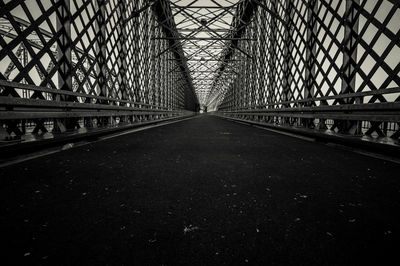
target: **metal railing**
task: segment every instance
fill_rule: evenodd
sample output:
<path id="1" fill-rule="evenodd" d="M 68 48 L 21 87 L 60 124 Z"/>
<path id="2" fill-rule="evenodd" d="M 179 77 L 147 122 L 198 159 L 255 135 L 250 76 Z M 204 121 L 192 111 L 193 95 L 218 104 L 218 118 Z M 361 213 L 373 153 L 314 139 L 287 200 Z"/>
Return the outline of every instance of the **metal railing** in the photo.
<path id="1" fill-rule="evenodd" d="M 251 0 L 241 4 L 237 10 L 236 24 L 242 27 L 239 37 L 243 38 L 234 45 L 239 48 L 229 55 L 215 82 L 208 106 L 208 110 L 217 110 L 220 115 L 282 126 L 328 130 L 353 135 L 366 135 L 399 139 L 400 131 L 400 2 L 391 0 L 370 1 L 366 0 Z M 245 41 L 250 38 L 257 41 Z"/>
<path id="2" fill-rule="evenodd" d="M 27 124 L 36 124 L 34 132 L 51 130 L 60 132 L 77 129 L 82 125 L 86 127 L 111 126 L 121 121 L 125 123 L 162 119 L 190 114 L 198 108 L 198 101 L 193 89 L 190 78 L 185 72 L 187 67 L 183 64 L 179 54 L 167 48 L 175 44 L 165 39 L 170 33 L 166 19 L 170 13 L 169 1 L 69 0 L 44 0 L 40 1 L 7 1 L 3 3 L 0 13 L 0 65 L 4 67 L 0 68 L 0 126 L 5 127 L 9 135 L 23 136 Z"/>

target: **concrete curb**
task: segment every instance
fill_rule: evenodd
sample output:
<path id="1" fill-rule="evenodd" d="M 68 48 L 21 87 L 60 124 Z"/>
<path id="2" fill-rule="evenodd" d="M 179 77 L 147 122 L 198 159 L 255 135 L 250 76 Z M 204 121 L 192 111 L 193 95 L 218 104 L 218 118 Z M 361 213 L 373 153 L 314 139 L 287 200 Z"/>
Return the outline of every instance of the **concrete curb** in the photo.
<path id="1" fill-rule="evenodd" d="M 68 133 L 51 138 L 34 141 L 24 142 L 14 141 L 7 145 L 7 144 L 0 146 L 1 151 L 0 156 L 1 159 L 8 159 L 17 156 L 34 152 L 53 147 L 58 146 L 64 145 L 68 143 L 72 143 L 85 140 L 93 140 L 102 136 L 125 131 L 146 126 L 159 124 L 165 122 L 175 121 L 184 119 L 196 116 L 194 115 L 189 115 L 174 117 L 158 120 L 149 121 L 126 125 L 114 127 L 98 129 L 83 133 Z"/>
<path id="2" fill-rule="evenodd" d="M 228 120 L 233 121 L 237 121 L 251 125 L 256 125 L 262 127 L 269 128 L 273 129 L 277 131 L 287 132 L 303 136 L 315 138 L 316 141 L 329 143 L 329 142 L 363 150 L 378 153 L 383 155 L 387 155 L 395 157 L 400 158 L 400 145 L 396 145 L 380 142 L 376 142 L 363 139 L 359 137 L 355 137 L 343 135 L 335 134 L 330 135 L 320 131 L 314 130 L 310 130 L 299 128 L 276 126 L 264 123 L 259 122 L 227 117 L 216 115 L 215 116 Z"/>

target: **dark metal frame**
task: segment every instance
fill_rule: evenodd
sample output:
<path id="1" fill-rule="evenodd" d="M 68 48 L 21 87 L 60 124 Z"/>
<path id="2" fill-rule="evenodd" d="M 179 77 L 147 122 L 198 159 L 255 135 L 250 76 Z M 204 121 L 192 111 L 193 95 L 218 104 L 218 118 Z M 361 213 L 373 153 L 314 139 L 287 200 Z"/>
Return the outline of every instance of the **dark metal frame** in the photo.
<path id="1" fill-rule="evenodd" d="M 157 119 L 196 110 L 200 103 L 224 116 L 258 121 L 274 125 L 326 130 L 355 135 L 370 135 L 400 139 L 400 103 L 400 2 L 392 0 L 214 0 L 185 2 L 181 0 L 143 0 L 137 1 L 115 0 L 56 0 L 8 1 L 0 0 L 0 63 L 8 66 L 0 70 L 0 123 L 5 124 L 9 133 L 24 134 L 24 122 L 35 123 L 34 132 L 43 131 L 51 124 L 54 130 L 62 131 L 75 128 L 82 124 L 89 127 L 95 126 L 93 116 L 100 125 L 114 125 L 116 118 L 123 122 Z"/>
<path id="2" fill-rule="evenodd" d="M 25 125 L 33 122 L 35 126 L 33 132 L 52 130 L 63 131 L 79 128 L 82 124 L 86 127 L 109 126 L 119 122 L 130 123 L 138 121 L 162 119 L 168 117 L 186 115 L 196 110 L 198 103 L 190 77 L 182 72 L 171 71 L 176 67 L 187 68 L 181 61 L 182 54 L 169 50 L 159 56 L 161 52 L 174 43 L 166 39 L 158 39 L 171 37 L 171 31 L 166 26 L 165 17 L 171 17 L 170 2 L 162 0 L 153 1 L 149 0 L 132 1 L 120 0 L 56 0 L 8 1 L 0 0 L 0 64 L 7 67 L 0 70 L 0 123 L 6 127 L 9 134 L 21 135 L 25 133 Z"/>
<path id="3" fill-rule="evenodd" d="M 327 130 L 354 135 L 366 135 L 378 137 L 400 138 L 400 2 L 389 0 L 370 1 L 362 0 L 250 0 L 238 6 L 236 18 L 246 19 L 251 14 L 251 20 L 241 34 L 237 45 L 253 58 L 246 57 L 236 50 L 231 58 L 238 59 L 228 70 L 221 69 L 220 79 L 213 85 L 212 94 L 207 103 L 209 110 L 217 110 L 220 115 L 234 118 L 257 121 L 273 125 Z M 230 69 L 235 69 L 239 74 L 226 74 Z M 255 45 L 245 39 L 256 38 Z"/>

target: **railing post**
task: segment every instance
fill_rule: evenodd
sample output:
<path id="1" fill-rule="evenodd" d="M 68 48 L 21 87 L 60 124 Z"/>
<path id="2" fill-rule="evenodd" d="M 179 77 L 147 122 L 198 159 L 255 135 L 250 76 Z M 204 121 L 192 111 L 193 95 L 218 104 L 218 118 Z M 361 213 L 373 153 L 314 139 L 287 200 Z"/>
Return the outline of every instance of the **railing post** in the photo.
<path id="1" fill-rule="evenodd" d="M 57 31 L 61 33 L 57 45 L 57 58 L 59 66 L 58 75 L 58 84 L 59 90 L 69 91 L 73 91 L 72 80 L 72 52 L 71 48 L 72 44 L 71 31 L 71 23 L 70 4 L 70 0 L 59 0 L 61 3 L 58 13 L 56 17 L 56 23 Z M 64 132 L 67 130 L 71 130 L 78 126 L 77 121 L 79 121 L 75 118 L 55 119 L 53 131 L 56 132 Z M 59 101 L 75 101 L 76 97 L 61 95 L 56 95 L 54 98 Z"/>
<path id="2" fill-rule="evenodd" d="M 346 0 L 346 8 L 344 21 L 345 31 L 343 42 L 343 54 L 342 77 L 342 81 L 341 94 L 353 93 L 356 92 L 356 74 L 355 67 L 357 64 L 357 41 L 359 22 L 356 13 L 355 5 L 359 5 L 360 0 Z M 335 121 L 334 125 L 338 128 L 340 133 L 345 133 L 354 135 L 361 134 L 361 121 L 354 121 L 342 120 L 340 121 Z M 361 99 L 347 98 L 340 101 L 341 104 L 346 104 L 361 103 Z"/>
<path id="3" fill-rule="evenodd" d="M 267 104 L 272 104 L 270 103 L 276 102 L 276 97 L 274 97 L 275 90 L 277 89 L 275 79 L 277 76 L 276 66 L 277 58 L 276 54 L 277 50 L 276 48 L 277 46 L 277 30 L 276 19 L 274 16 L 270 16 L 271 23 L 270 24 L 270 35 L 269 37 L 270 41 L 269 52 L 268 50 L 269 55 L 269 59 L 268 64 L 269 68 L 268 75 L 268 79 L 269 81 L 267 91 L 268 94 L 267 99 Z M 271 11 L 276 14 L 278 9 L 277 6 L 277 0 L 271 0 L 270 3 L 271 7 Z M 267 117 L 267 122 L 271 123 L 275 122 L 273 117 Z M 270 105 L 267 109 L 274 109 L 275 107 L 274 105 Z"/>
<path id="4" fill-rule="evenodd" d="M 284 27 L 285 31 L 284 32 L 284 60 L 283 64 L 284 71 L 283 69 L 284 74 L 283 85 L 283 101 L 288 101 L 289 99 L 290 88 L 291 78 L 291 67 L 293 63 L 291 59 L 291 52 L 293 47 L 292 42 L 292 36 L 293 32 L 291 26 L 292 28 L 291 17 L 292 7 L 291 0 L 286 0 L 285 16 L 284 20 L 286 24 Z M 289 107 L 286 105 L 285 103 L 285 107 Z"/>
<path id="5" fill-rule="evenodd" d="M 291 54 L 293 49 L 292 34 L 293 36 L 292 19 L 292 0 L 286 0 L 285 17 L 284 22 L 285 20 L 286 25 L 284 25 L 285 32 L 284 33 L 284 61 L 283 70 L 284 74 L 283 85 L 283 101 L 289 101 L 290 87 L 292 80 L 291 68 L 293 64 L 292 56 Z M 290 123 L 290 118 L 286 117 L 282 117 L 283 123 L 286 124 Z M 283 107 L 290 107 L 290 104 L 284 104 Z"/>
<path id="6" fill-rule="evenodd" d="M 309 99 L 315 97 L 315 88 L 314 86 L 315 82 L 315 77 L 316 43 L 317 26 L 316 19 L 318 9 L 317 0 L 309 0 L 307 7 L 307 19 L 306 44 L 305 77 L 305 82 L 304 99 Z M 314 127 L 313 119 L 306 119 L 301 119 L 302 123 L 305 127 Z M 324 128 L 325 124 L 325 120 L 319 122 L 318 128 Z M 315 106 L 315 102 L 307 102 L 303 105 L 308 106 Z"/>
<path id="7" fill-rule="evenodd" d="M 96 16 L 97 18 L 97 34 L 98 38 L 96 44 L 96 56 L 97 64 L 96 69 L 98 84 L 100 92 L 99 96 L 108 97 L 107 84 L 107 75 L 110 75 L 110 73 L 107 73 L 107 64 L 106 60 L 107 56 L 106 35 L 106 1 L 102 0 L 97 0 L 97 8 L 98 8 Z M 98 117 L 98 125 L 105 126 L 110 122 L 108 117 Z M 105 104 L 109 104 L 107 100 L 102 100 L 98 103 Z"/>
<path id="8" fill-rule="evenodd" d="M 127 36 L 126 22 L 127 18 L 126 13 L 127 5 L 126 0 L 120 0 L 118 3 L 118 7 L 120 14 L 119 19 L 120 33 L 118 44 L 119 53 L 118 54 L 118 66 L 119 70 L 118 77 L 119 89 L 121 93 L 121 98 L 124 100 L 129 100 L 128 93 L 127 80 L 127 59 L 126 59 L 128 55 L 127 46 L 128 37 Z M 128 117 L 123 115 L 120 119 L 120 122 L 124 123 L 128 123 Z M 119 106 L 124 106 L 127 104 L 119 102 Z"/>
<path id="9" fill-rule="evenodd" d="M 106 78 L 107 74 L 106 67 L 106 58 L 107 54 L 106 39 L 106 24 L 105 20 L 106 12 L 105 1 L 101 0 L 98 0 L 98 7 L 99 11 L 98 16 L 98 28 L 99 32 L 98 37 L 98 46 L 96 50 L 97 54 L 98 66 L 98 82 L 100 90 L 100 96 L 107 97 L 107 82 Z"/>
<path id="10" fill-rule="evenodd" d="M 264 92 L 266 84 L 265 79 L 265 62 L 264 58 L 265 50 L 264 51 L 265 39 L 265 18 L 264 14 L 265 12 L 263 8 L 258 7 L 255 33 L 257 34 L 257 42 L 255 42 L 256 47 L 258 56 L 258 63 L 256 67 L 258 71 L 258 86 L 257 91 L 258 99 L 257 97 L 258 106 L 262 106 L 265 102 L 264 95 L 265 97 L 265 92 Z M 257 30 L 260 29 L 260 31 Z"/>
<path id="11" fill-rule="evenodd" d="M 120 88 L 119 88 L 122 94 L 122 99 L 127 100 L 128 100 L 128 96 L 126 79 L 127 67 L 127 60 L 126 60 L 128 52 L 127 47 L 127 37 L 126 20 L 127 18 L 126 13 L 127 3 L 126 5 L 126 0 L 120 0 L 118 3 L 119 7 L 119 11 L 121 14 L 119 18 L 119 22 L 121 30 L 119 38 L 119 56 L 118 61 L 119 73 L 119 84 Z"/>

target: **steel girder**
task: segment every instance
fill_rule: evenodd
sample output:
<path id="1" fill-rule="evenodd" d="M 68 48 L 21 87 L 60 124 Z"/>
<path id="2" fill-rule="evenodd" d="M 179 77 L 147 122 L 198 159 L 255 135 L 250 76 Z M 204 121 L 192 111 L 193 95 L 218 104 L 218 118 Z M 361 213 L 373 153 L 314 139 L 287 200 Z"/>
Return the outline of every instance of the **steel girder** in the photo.
<path id="1" fill-rule="evenodd" d="M 232 49 L 229 58 L 235 60 L 226 62 L 219 70 L 218 78 L 215 79 L 207 104 L 210 110 L 218 110 L 220 114 L 231 117 L 260 121 L 278 125 L 335 130 L 336 132 L 357 135 L 387 136 L 399 139 L 400 108 L 400 2 L 389 0 L 370 1 L 363 0 L 250 0 L 237 5 L 235 20 L 232 24 L 242 28 L 233 37 L 241 39 L 231 44 L 239 49 Z"/>
<path id="2" fill-rule="evenodd" d="M 108 105 L 113 108 L 132 108 L 130 117 L 124 109 L 124 121 L 149 119 L 149 115 L 139 115 L 140 110 L 161 110 L 151 118 L 165 117 L 165 111 L 189 109 L 194 111 L 199 103 L 228 116 L 257 120 L 282 125 L 335 130 L 344 133 L 399 137 L 398 105 L 400 97 L 399 35 L 400 21 L 399 1 L 389 0 L 370 1 L 364 0 L 184 0 L 147 0 L 135 1 L 113 0 L 59 0 L 9 1 L 1 0 L 0 41 L 0 61 L 4 68 L 0 69 L 2 120 L 16 134 L 24 118 L 22 111 L 37 105 L 37 101 L 43 101 L 51 109 L 46 120 L 46 110 L 36 110 L 33 121 L 32 115 L 25 117 L 43 129 L 43 122 L 61 128 L 74 128 L 81 124 L 92 125 L 95 114 L 86 112 L 95 106 L 104 111 Z M 108 116 L 112 111 L 107 110 L 107 115 L 96 119 L 102 124 L 113 124 L 115 119 Z M 69 109 L 59 109 L 65 102 L 74 103 L 74 119 L 70 119 Z"/>
<path id="3" fill-rule="evenodd" d="M 112 125 L 117 121 L 128 122 L 155 119 L 182 114 L 197 109 L 198 103 L 191 80 L 178 52 L 167 49 L 175 43 L 161 38 L 172 37 L 169 27 L 174 27 L 173 20 L 169 19 L 166 25 L 165 18 L 172 17 L 169 1 L 153 0 L 128 1 L 124 0 L 56 0 L 10 1 L 0 0 L 0 65 L 4 67 L 0 68 L 0 123 L 6 125 L 9 133 L 23 134 L 25 122 L 36 124 L 44 131 L 43 122 L 48 129 L 63 131 L 83 126 Z M 174 72 L 179 67 L 182 71 Z"/>

